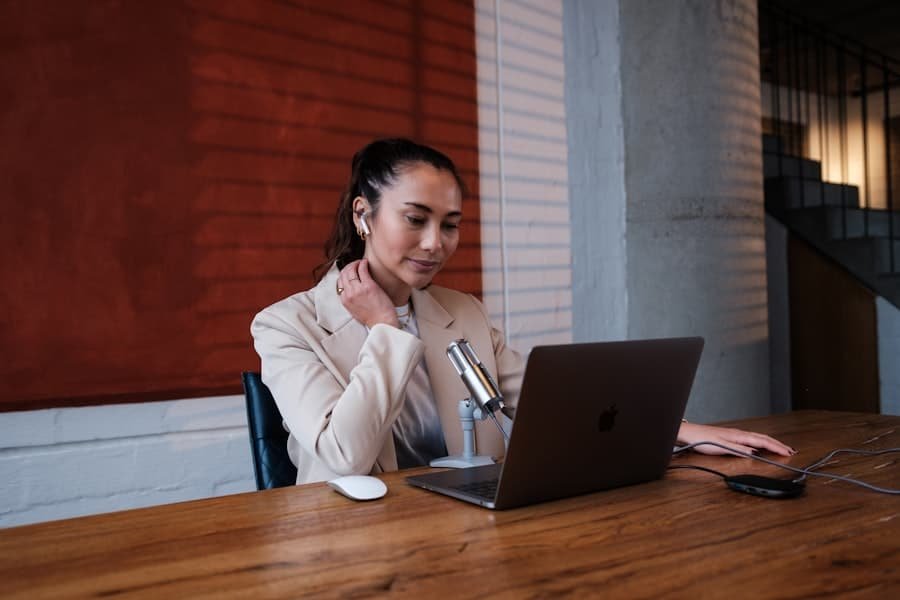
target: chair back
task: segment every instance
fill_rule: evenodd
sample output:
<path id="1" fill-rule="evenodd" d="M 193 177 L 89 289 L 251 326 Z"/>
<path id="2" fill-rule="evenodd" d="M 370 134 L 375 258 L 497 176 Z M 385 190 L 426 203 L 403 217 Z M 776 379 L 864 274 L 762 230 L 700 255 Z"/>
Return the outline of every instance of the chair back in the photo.
<path id="1" fill-rule="evenodd" d="M 242 379 L 246 401 L 248 420 L 248 425 L 257 489 L 261 490 L 288 486 L 296 484 L 297 470 L 290 459 L 287 450 L 287 441 L 289 434 L 282 425 L 282 418 L 270 390 L 262 381 L 259 372 L 242 372 Z"/>

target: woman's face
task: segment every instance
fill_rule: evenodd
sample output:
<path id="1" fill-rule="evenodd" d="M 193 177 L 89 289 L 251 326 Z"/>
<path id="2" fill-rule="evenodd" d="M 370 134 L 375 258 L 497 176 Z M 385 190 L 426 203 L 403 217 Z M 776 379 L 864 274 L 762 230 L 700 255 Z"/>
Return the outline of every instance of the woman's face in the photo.
<path id="1" fill-rule="evenodd" d="M 374 216 L 363 198 L 357 198 L 354 205 L 355 219 L 359 226 L 359 211 L 366 210 L 366 219 L 371 232 L 367 237 L 365 254 L 373 276 L 396 304 L 405 303 L 412 288 L 425 288 L 454 253 L 458 245 L 462 203 L 461 192 L 454 177 L 449 171 L 437 169 L 426 163 L 417 163 L 403 169 L 393 185 L 383 190 L 378 208 Z"/>

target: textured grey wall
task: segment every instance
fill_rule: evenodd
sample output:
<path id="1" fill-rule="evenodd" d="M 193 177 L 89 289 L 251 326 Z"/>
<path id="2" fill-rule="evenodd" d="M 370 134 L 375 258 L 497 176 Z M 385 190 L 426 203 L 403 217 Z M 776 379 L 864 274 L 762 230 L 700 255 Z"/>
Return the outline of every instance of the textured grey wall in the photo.
<path id="1" fill-rule="evenodd" d="M 567 135 L 569 151 L 569 188 L 571 216 L 574 342 L 626 339 L 628 322 L 626 231 L 625 148 L 622 114 L 618 1 L 570 0 L 564 3 Z"/>
<path id="2" fill-rule="evenodd" d="M 566 52 L 567 75 L 590 68 L 605 86 L 616 79 L 615 53 L 621 82 L 621 117 L 606 114 L 617 106 L 614 99 L 575 97 L 567 98 L 570 139 L 570 183 L 598 176 L 583 173 L 602 161 L 616 160 L 615 138 L 591 140 L 588 134 L 608 135 L 601 125 L 621 120 L 624 145 L 624 192 L 616 189 L 599 199 L 570 185 L 573 224 L 573 256 L 596 256 L 601 265 L 622 231 L 607 232 L 594 224 L 597 211 L 617 213 L 625 206 L 626 289 L 622 292 L 620 278 L 609 277 L 596 265 L 586 274 L 575 268 L 574 331 L 600 337 L 606 332 L 584 316 L 594 306 L 609 306 L 608 297 L 626 298 L 627 338 L 640 338 L 702 334 L 707 342 L 688 412 L 689 418 L 706 421 L 770 413 L 768 330 L 756 6 L 753 0 L 715 2 L 683 0 L 606 0 L 599 2 L 570 2 L 564 4 L 565 40 L 578 52 Z M 605 117 L 595 132 L 584 132 L 582 145 L 572 138 L 579 127 L 593 128 L 591 108 Z M 591 87 L 567 84 L 569 95 L 591 94 Z M 597 242 L 591 235 L 612 235 L 615 241 Z M 594 202 L 608 203 L 605 209 L 596 209 Z M 615 95 L 615 87 L 603 90 Z"/>
<path id="3" fill-rule="evenodd" d="M 626 149 L 626 186 L 629 194 L 627 235 L 630 309 L 629 336 L 703 335 L 707 341 L 690 413 L 704 419 L 724 419 L 770 412 L 767 311 L 756 2 L 749 0 L 713 3 L 699 0 L 644 0 L 621 2 L 624 114 Z"/>

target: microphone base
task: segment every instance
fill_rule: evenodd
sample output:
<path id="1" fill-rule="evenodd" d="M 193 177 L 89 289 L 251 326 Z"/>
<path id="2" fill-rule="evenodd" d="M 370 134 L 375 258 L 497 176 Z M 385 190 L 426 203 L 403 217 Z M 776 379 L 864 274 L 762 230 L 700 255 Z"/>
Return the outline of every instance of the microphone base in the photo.
<path id="1" fill-rule="evenodd" d="M 496 463 L 493 458 L 489 456 L 482 456 L 477 455 L 469 457 L 459 456 L 449 456 L 431 460 L 428 466 L 436 468 L 466 468 L 480 466 L 492 465 Z"/>

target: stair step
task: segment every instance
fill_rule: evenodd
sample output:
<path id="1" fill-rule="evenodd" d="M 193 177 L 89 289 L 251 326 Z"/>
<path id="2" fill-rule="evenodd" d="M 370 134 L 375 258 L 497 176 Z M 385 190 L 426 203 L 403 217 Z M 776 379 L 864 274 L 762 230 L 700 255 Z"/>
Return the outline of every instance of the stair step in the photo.
<path id="1" fill-rule="evenodd" d="M 845 239 L 837 239 L 829 235 L 828 212 L 839 215 L 843 210 L 835 207 L 814 207 L 799 209 L 786 210 L 779 204 L 774 204 L 767 195 L 766 202 L 767 213 L 784 223 L 796 235 L 842 266 L 850 273 L 875 293 L 883 297 L 900 309 L 900 239 L 866 238 L 861 237 Z M 890 252 L 892 248 L 894 252 L 894 271 L 890 270 Z M 847 214 L 853 214 L 852 210 L 848 209 Z"/>
<path id="2" fill-rule="evenodd" d="M 781 176 L 800 177 L 807 179 L 821 180 L 822 175 L 820 162 L 799 157 L 774 153 L 764 153 L 763 157 L 764 177 L 769 178 Z"/>
<path id="3" fill-rule="evenodd" d="M 823 206 L 843 206 L 859 208 L 859 192 L 858 187 L 849 185 L 832 183 L 794 177 L 787 177 L 783 176 L 765 179 L 764 186 L 766 203 L 789 209 Z"/>
<path id="4" fill-rule="evenodd" d="M 893 219 L 893 237 L 900 237 L 900 213 L 883 210 L 850 208 L 825 207 L 824 212 L 827 224 L 828 235 L 833 238 L 840 239 L 850 239 L 867 237 L 876 238 L 887 238 L 891 233 L 890 220 Z"/>

